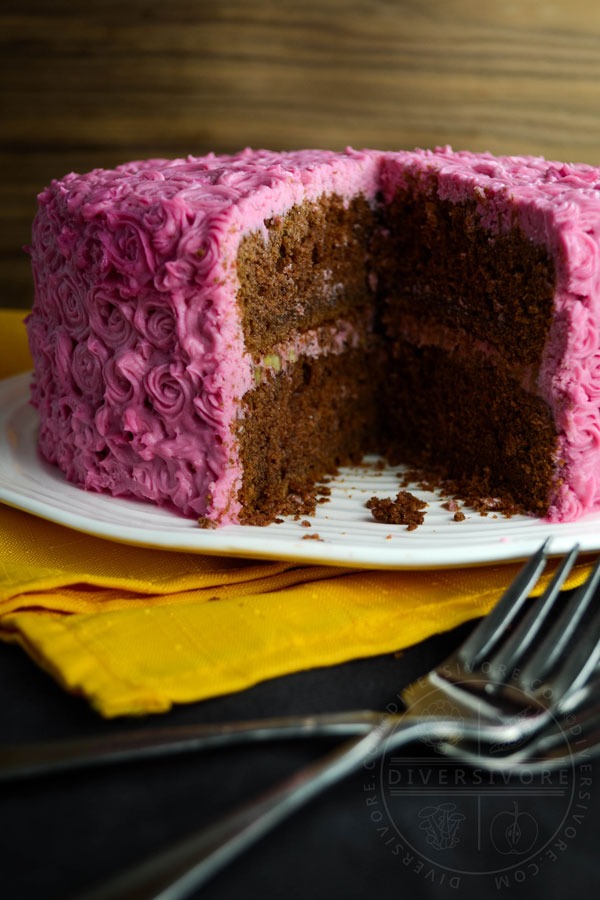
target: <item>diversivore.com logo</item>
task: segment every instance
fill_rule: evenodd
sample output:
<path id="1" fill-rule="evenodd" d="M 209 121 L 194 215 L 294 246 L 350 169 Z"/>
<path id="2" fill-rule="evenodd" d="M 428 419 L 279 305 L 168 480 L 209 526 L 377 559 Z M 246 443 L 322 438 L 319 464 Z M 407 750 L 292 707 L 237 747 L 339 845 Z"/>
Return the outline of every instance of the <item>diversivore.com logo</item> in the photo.
<path id="1" fill-rule="evenodd" d="M 432 883 L 458 889 L 468 879 L 479 878 L 499 890 L 537 876 L 542 868 L 562 859 L 584 825 L 592 795 L 592 764 L 586 760 L 533 772 L 521 770 L 491 772 L 483 768 L 472 768 L 434 752 L 427 744 L 421 744 L 427 755 L 412 757 L 391 753 L 364 763 L 363 800 L 365 810 L 385 849 L 398 859 L 398 863 Z M 577 740 L 577 729 L 570 735 L 567 722 L 564 731 L 565 748 Z"/>

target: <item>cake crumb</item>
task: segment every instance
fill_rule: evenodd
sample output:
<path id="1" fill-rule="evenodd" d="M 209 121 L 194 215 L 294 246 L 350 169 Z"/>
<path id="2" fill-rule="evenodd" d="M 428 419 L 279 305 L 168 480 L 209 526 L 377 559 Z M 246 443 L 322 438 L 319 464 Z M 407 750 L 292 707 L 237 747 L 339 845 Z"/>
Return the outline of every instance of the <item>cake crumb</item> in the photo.
<path id="1" fill-rule="evenodd" d="M 524 507 L 516 503 L 509 493 L 499 495 L 493 493 L 490 470 L 486 467 L 473 475 L 455 479 L 448 477 L 447 469 L 425 466 L 421 468 L 415 468 L 396 473 L 402 487 L 408 487 L 413 485 L 422 490 L 436 490 L 441 497 L 449 497 L 448 506 L 441 504 L 445 508 L 454 511 L 451 504 L 458 498 L 466 506 L 485 517 L 490 513 L 509 519 L 514 515 L 526 513 Z M 399 461 L 395 456 L 389 460 L 392 465 Z"/>
<path id="2" fill-rule="evenodd" d="M 455 513 L 453 517 L 454 521 L 459 522 L 464 521 L 466 518 L 465 514 L 461 511 L 460 510 L 456 512 Z"/>
<path id="3" fill-rule="evenodd" d="M 330 502 L 330 497 L 324 496 L 325 497 L 320 497 L 316 500 L 317 504 L 322 504 Z"/>
<path id="4" fill-rule="evenodd" d="M 314 533 L 310 534 L 306 534 L 302 536 L 302 540 L 315 540 L 323 542 L 323 539 L 317 533 Z"/>
<path id="5" fill-rule="evenodd" d="M 299 523 L 303 527 L 311 527 L 311 523 L 307 520 L 303 520 Z"/>
<path id="6" fill-rule="evenodd" d="M 441 504 L 443 508 L 451 512 L 456 512 L 461 508 L 455 499 L 452 498 L 447 501 Z"/>
<path id="7" fill-rule="evenodd" d="M 369 508 L 374 519 L 378 522 L 386 524 L 406 524 L 408 532 L 414 530 L 423 523 L 425 514 L 421 511 L 427 507 L 427 503 L 418 499 L 412 494 L 406 491 L 399 491 L 394 501 L 390 498 L 379 499 L 375 497 L 370 498 L 365 505 Z"/>
<path id="8" fill-rule="evenodd" d="M 275 518 L 274 521 L 275 524 L 281 524 L 285 521 L 283 519 L 279 518 Z"/>
<path id="9" fill-rule="evenodd" d="M 380 459 L 376 462 L 374 467 L 376 471 L 380 472 L 384 470 L 386 466 L 385 461 L 381 459 Z"/>
<path id="10" fill-rule="evenodd" d="M 209 519 L 205 517 L 200 517 L 198 520 L 198 524 L 201 528 L 206 529 L 216 529 L 218 526 L 216 521 Z"/>

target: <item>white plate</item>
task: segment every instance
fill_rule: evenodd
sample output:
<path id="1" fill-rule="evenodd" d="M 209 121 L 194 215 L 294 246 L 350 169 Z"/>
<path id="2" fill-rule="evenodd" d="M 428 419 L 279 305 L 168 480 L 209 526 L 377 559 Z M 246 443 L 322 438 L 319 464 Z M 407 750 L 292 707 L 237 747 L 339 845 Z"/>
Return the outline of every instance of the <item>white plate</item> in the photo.
<path id="1" fill-rule="evenodd" d="M 291 518 L 264 528 L 249 526 L 229 526 L 214 530 L 203 530 L 193 521 L 148 504 L 85 491 L 65 481 L 61 471 L 41 460 L 36 451 L 37 412 L 28 404 L 30 374 L 23 374 L 0 382 L 0 500 L 54 522 L 96 536 L 125 543 L 181 551 L 375 568 L 428 568 L 482 564 L 523 558 L 533 552 L 547 536 L 552 536 L 551 553 L 563 552 L 578 541 L 584 551 L 600 549 L 600 514 L 588 515 L 575 523 L 552 525 L 531 517 L 482 517 L 465 507 L 466 520 L 457 524 L 436 495 L 411 488 L 415 495 L 428 502 L 424 524 L 410 533 L 402 526 L 390 526 L 374 522 L 364 504 L 370 496 L 393 497 L 398 490 L 397 467 L 378 472 L 374 466 L 344 469 L 331 484 L 331 501 L 318 506 L 310 530 Z M 323 540 L 302 540 L 316 532 Z M 366 460 L 375 464 L 376 456 Z"/>

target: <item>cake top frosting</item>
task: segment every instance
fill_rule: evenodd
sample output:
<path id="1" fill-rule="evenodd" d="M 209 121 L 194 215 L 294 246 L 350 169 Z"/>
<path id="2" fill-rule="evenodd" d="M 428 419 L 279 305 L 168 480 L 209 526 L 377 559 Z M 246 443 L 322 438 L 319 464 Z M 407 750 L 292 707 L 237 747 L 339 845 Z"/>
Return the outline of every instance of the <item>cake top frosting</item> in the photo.
<path id="1" fill-rule="evenodd" d="M 60 180 L 53 181 L 50 191 L 68 196 L 68 205 L 71 213 L 79 210 L 86 219 L 115 208 L 150 207 L 157 202 L 182 206 L 188 213 L 195 212 L 207 216 L 260 191 L 263 187 L 271 190 L 283 187 L 293 181 L 314 189 L 334 189 L 343 196 L 351 189 L 350 173 L 354 171 L 357 160 L 369 164 L 382 155 L 376 151 L 348 149 L 342 152 L 310 150 L 277 153 L 272 151 L 246 149 L 234 155 L 216 155 L 212 153 L 205 156 L 171 160 L 157 159 L 130 162 L 111 170 L 95 169 L 85 174 L 70 173 Z M 43 203 L 48 195 L 47 190 L 39 196 Z"/>

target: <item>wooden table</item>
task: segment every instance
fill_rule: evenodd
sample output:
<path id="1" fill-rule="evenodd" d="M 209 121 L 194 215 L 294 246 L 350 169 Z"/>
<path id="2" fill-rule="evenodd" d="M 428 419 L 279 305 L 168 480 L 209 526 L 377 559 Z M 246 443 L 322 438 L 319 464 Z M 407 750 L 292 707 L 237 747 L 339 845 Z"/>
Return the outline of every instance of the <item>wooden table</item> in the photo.
<path id="1" fill-rule="evenodd" d="M 2 219 L 0 225 L 0 305 L 28 307 L 31 302 L 31 275 L 21 246 L 27 242 L 37 192 L 53 177 L 142 157 L 234 151 L 246 145 L 274 148 L 369 146 L 387 149 L 450 143 L 459 148 L 506 153 L 532 153 L 562 159 L 600 163 L 600 4 L 594 0 L 381 0 L 221 0 L 215 3 L 187 0 L 4 0 L 0 13 L 2 84 Z"/>

